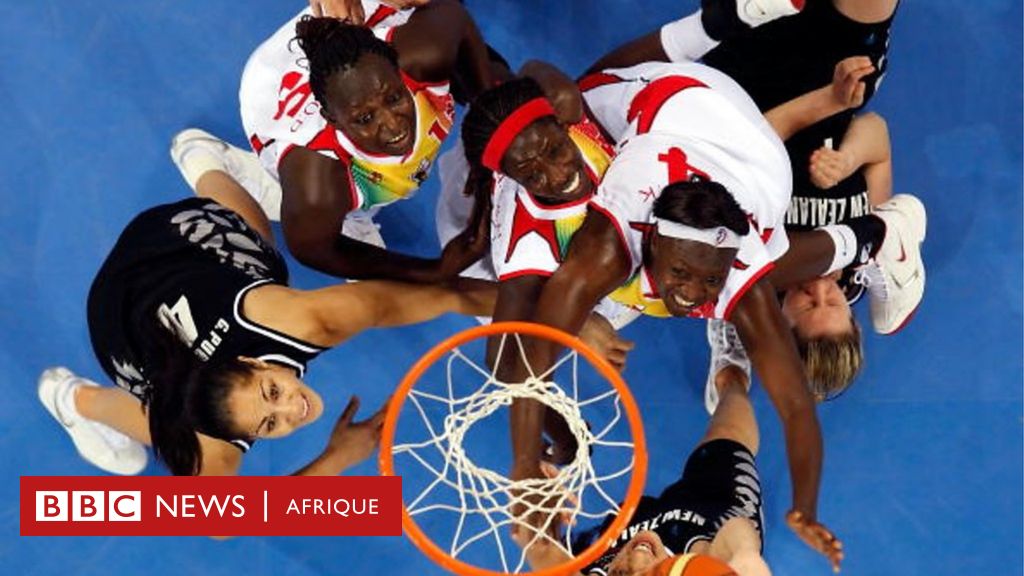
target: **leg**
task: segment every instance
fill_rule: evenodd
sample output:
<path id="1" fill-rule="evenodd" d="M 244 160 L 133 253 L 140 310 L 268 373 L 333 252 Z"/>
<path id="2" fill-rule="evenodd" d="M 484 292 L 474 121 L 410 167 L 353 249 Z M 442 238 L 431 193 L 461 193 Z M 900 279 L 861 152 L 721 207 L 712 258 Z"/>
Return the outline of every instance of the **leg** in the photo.
<path id="1" fill-rule="evenodd" d="M 202 130 L 191 128 L 178 133 L 172 141 L 170 155 L 185 180 L 198 196 L 212 199 L 237 213 L 273 247 L 274 243 L 269 220 L 280 220 L 281 186 L 263 167 L 255 154 L 235 147 Z"/>
<path id="2" fill-rule="evenodd" d="M 140 402 L 128 393 L 112 387 L 104 387 L 87 379 L 79 377 L 65 367 L 52 367 L 42 372 L 38 384 L 38 395 L 41 403 L 72 440 L 76 449 L 85 460 L 102 469 L 115 474 L 130 475 L 137 474 L 145 468 L 148 458 L 146 448 L 140 440 L 149 441 L 145 415 L 141 411 Z M 102 413 L 91 411 L 94 405 L 103 407 Z"/>
<path id="3" fill-rule="evenodd" d="M 77 389 L 74 400 L 77 411 L 85 418 L 103 424 L 147 445 L 151 445 L 147 416 L 143 410 L 141 402 L 129 393 L 119 388 L 104 386 L 97 387 L 82 386 Z"/>
<path id="4" fill-rule="evenodd" d="M 707 430 L 699 445 L 718 439 L 726 439 L 735 441 L 745 446 L 752 454 L 756 455 L 759 447 L 759 434 L 756 420 L 747 390 L 748 377 L 741 368 L 730 364 L 718 372 L 715 378 L 715 384 L 719 397 L 719 401 Z"/>
<path id="5" fill-rule="evenodd" d="M 195 189 L 197 196 L 211 199 L 240 215 L 249 227 L 257 232 L 273 247 L 274 239 L 271 228 L 270 222 L 260 206 L 244 188 L 229 174 L 220 170 L 211 170 L 202 174 L 197 181 Z"/>

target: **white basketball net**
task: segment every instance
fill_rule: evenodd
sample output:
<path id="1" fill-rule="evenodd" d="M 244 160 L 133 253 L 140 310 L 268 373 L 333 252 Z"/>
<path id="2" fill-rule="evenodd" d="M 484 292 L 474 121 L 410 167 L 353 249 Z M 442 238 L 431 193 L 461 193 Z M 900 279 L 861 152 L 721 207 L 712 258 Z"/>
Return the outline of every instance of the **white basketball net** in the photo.
<path id="1" fill-rule="evenodd" d="M 446 362 L 447 394 L 432 393 L 412 388 L 408 398 L 422 419 L 430 437 L 420 442 L 395 443 L 392 450 L 396 460 L 399 455 L 407 455 L 433 479 L 413 500 L 406 497 L 408 513 L 414 518 L 425 515 L 448 515 L 456 521 L 449 543 L 432 534 L 431 539 L 455 559 L 473 546 L 494 546 L 503 572 L 521 572 L 526 564 L 526 554 L 507 538 L 513 526 L 527 524 L 511 514 L 512 504 L 523 504 L 527 513 L 542 513 L 545 523 L 540 530 L 525 532 L 532 535 L 529 545 L 545 540 L 569 552 L 574 526 L 579 520 L 588 519 L 599 522 L 610 514 L 617 514 L 622 494 L 610 495 L 600 484 L 628 475 L 633 467 L 633 445 L 631 436 L 622 442 L 607 438 L 618 424 L 627 424 L 618 393 L 609 382 L 598 395 L 580 399 L 578 352 L 570 351 L 544 374 L 536 375 L 528 362 L 519 334 L 512 334 L 519 354 L 530 375 L 525 383 L 507 383 L 498 381 L 494 373 L 471 360 L 458 348 L 451 350 Z M 466 453 L 463 445 L 467 433 L 474 424 L 511 405 L 518 398 L 535 400 L 554 410 L 564 418 L 578 445 L 573 462 L 561 468 L 554 478 L 511 480 L 500 472 L 477 466 Z M 452 368 L 464 361 L 483 382 L 468 395 L 456 395 Z M 591 430 L 581 414 L 583 407 L 608 401 L 614 408 L 607 422 L 599 429 Z M 599 449 L 628 450 L 628 457 L 618 454 L 623 466 L 598 473 L 593 458 L 599 456 Z M 547 379 L 569 361 L 571 365 L 572 380 L 570 393 Z M 556 539 L 548 535 L 547 527 L 558 521 L 558 513 L 570 516 L 563 537 Z M 500 366 L 509 334 L 501 335 L 501 344 L 495 366 Z M 471 529 L 469 519 L 474 516 L 484 519 Z M 436 423 L 438 411 L 444 413 L 443 422 Z"/>

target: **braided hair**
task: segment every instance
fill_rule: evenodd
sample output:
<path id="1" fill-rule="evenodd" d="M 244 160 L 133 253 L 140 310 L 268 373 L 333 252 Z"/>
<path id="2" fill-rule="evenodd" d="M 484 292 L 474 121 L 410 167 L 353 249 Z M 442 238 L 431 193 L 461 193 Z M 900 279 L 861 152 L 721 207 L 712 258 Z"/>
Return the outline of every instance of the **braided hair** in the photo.
<path id="1" fill-rule="evenodd" d="M 306 15 L 296 25 L 296 40 L 308 59 L 310 84 L 315 98 L 323 107 L 327 107 L 327 81 L 333 74 L 345 71 L 355 66 L 362 56 L 368 54 L 375 54 L 386 59 L 397 69 L 398 65 L 398 54 L 391 45 L 379 39 L 366 27 L 353 25 L 332 17 L 314 17 Z"/>
<path id="2" fill-rule="evenodd" d="M 653 213 L 655 217 L 661 218 L 699 229 L 706 229 L 723 226 L 744 237 L 749 231 L 750 225 L 747 216 L 724 186 L 719 183 L 704 179 L 670 183 L 654 203 Z"/>

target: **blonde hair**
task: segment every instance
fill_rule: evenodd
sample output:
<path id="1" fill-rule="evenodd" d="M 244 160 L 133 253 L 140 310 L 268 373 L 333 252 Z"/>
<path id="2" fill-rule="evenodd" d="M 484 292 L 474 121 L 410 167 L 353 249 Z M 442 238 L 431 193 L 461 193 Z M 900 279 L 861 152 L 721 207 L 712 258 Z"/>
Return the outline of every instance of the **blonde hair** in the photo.
<path id="1" fill-rule="evenodd" d="M 864 362 L 860 328 L 855 318 L 851 317 L 851 330 L 845 333 L 814 338 L 804 338 L 794 330 L 800 356 L 803 362 L 810 390 L 816 401 L 821 402 L 836 398 L 848 388 L 862 368 Z"/>

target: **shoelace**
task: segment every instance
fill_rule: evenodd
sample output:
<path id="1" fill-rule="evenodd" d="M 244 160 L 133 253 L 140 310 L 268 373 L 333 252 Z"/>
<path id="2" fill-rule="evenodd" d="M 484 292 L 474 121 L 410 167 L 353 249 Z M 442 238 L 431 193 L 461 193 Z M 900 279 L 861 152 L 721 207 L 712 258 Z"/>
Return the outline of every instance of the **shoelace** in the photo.
<path id="1" fill-rule="evenodd" d="M 740 364 L 746 361 L 747 357 L 741 341 L 734 326 L 723 321 L 715 320 L 714 325 L 715 350 L 718 356 L 728 359 L 729 363 Z"/>
<path id="2" fill-rule="evenodd" d="M 851 280 L 854 283 L 864 286 L 869 292 L 873 296 L 882 300 L 886 300 L 888 296 L 888 287 L 880 270 L 877 265 L 870 264 L 857 269 Z"/>

